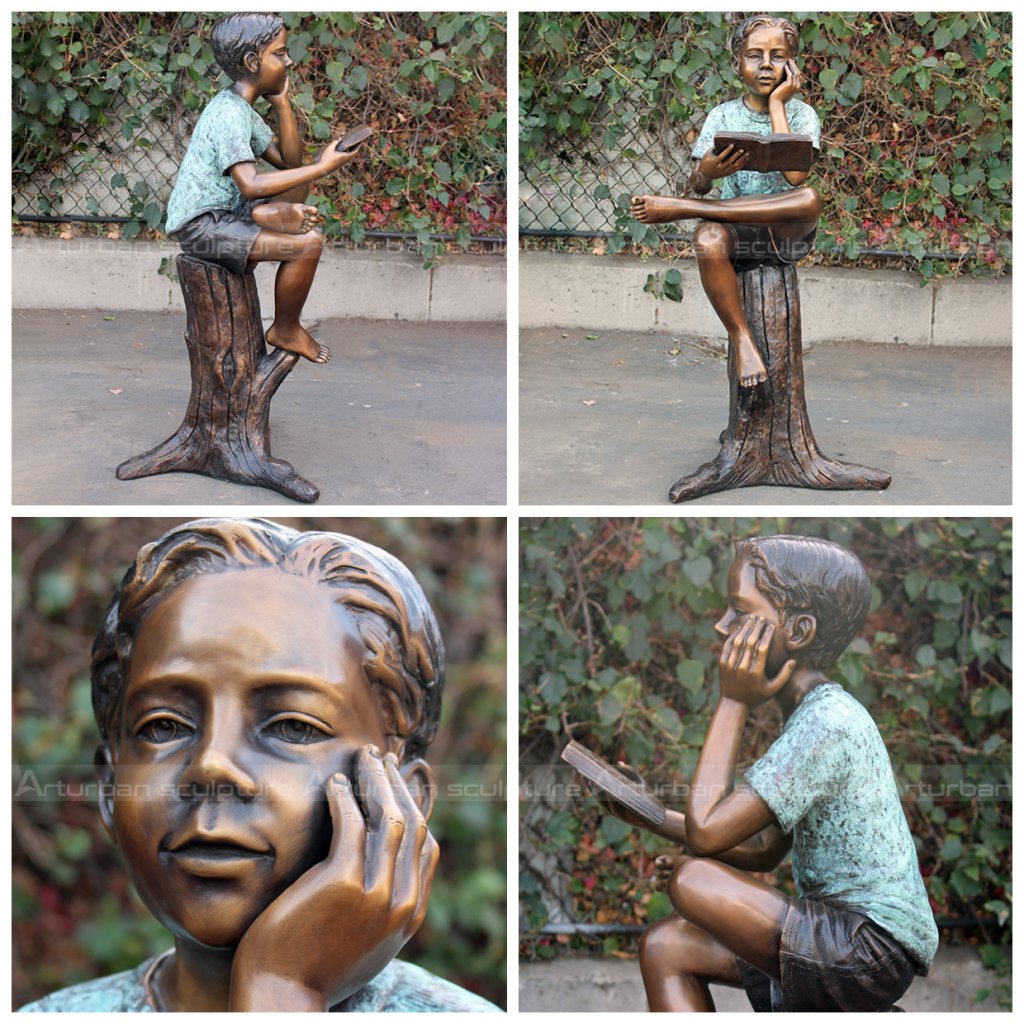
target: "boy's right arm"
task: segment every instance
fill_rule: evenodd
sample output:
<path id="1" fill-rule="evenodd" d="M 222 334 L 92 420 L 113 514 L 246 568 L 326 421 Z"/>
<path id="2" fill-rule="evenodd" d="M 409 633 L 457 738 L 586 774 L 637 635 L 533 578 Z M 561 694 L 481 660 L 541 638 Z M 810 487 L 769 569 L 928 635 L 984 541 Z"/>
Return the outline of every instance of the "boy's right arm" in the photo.
<path id="1" fill-rule="evenodd" d="M 229 169 L 233 180 L 244 198 L 251 200 L 270 198 L 288 191 L 298 186 L 308 184 L 338 170 L 358 155 L 358 147 L 339 154 L 334 148 L 340 139 L 336 139 L 329 144 L 315 163 L 290 169 L 259 173 L 256 162 L 247 161 L 234 164 Z"/>

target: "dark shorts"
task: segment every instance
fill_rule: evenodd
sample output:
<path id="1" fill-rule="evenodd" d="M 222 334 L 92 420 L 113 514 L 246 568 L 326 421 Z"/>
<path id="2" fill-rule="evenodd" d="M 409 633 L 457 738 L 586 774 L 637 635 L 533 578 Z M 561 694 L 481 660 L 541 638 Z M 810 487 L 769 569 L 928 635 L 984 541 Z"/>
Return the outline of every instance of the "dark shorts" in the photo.
<path id="1" fill-rule="evenodd" d="M 187 222 L 172 235 L 186 254 L 222 266 L 231 272 L 241 275 L 252 270 L 247 264 L 250 251 L 261 228 L 250 219 L 227 211 L 215 210 L 201 214 Z"/>
<path id="2" fill-rule="evenodd" d="M 844 906 L 799 898 L 792 900 L 783 924 L 780 953 L 781 978 L 778 982 L 738 957 L 742 980 L 753 1009 L 758 1012 L 872 1012 L 887 1011 L 904 994 L 916 974 L 926 973 L 893 937 L 860 912 Z"/>
<path id="3" fill-rule="evenodd" d="M 815 222 L 809 225 L 789 224 L 784 232 L 777 226 L 761 224 L 724 224 L 734 238 L 733 265 L 737 272 L 753 269 L 760 266 L 793 264 L 808 255 L 813 250 L 817 227 Z"/>

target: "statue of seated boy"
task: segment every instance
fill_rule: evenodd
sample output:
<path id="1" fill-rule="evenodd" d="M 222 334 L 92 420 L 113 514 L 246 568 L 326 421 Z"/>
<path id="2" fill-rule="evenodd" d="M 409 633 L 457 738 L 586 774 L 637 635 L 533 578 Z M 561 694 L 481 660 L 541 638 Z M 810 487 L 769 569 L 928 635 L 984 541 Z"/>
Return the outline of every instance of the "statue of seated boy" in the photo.
<path id="1" fill-rule="evenodd" d="M 702 285 L 726 331 L 736 359 L 738 385 L 751 388 L 767 380 L 767 370 L 742 309 L 737 272 L 762 265 L 795 263 L 812 251 L 821 204 L 817 192 L 805 183 L 809 172 L 796 170 L 761 172 L 744 170 L 748 154 L 731 146 L 716 154 L 713 141 L 717 132 L 789 133 L 810 135 L 814 148 L 820 148 L 820 120 L 811 106 L 795 98 L 803 79 L 796 62 L 800 42 L 797 28 L 786 19 L 756 14 L 735 27 L 731 42 L 734 70 L 741 78 L 748 94 L 712 108 L 691 151 L 694 166 L 689 186 L 698 198 L 707 195 L 715 179 L 723 179 L 720 199 L 639 196 L 632 198 L 632 214 L 643 223 L 658 223 L 684 219 L 701 219 L 692 237 Z"/>
<path id="2" fill-rule="evenodd" d="M 233 82 L 210 101 L 197 122 L 168 204 L 167 230 L 186 254 L 218 264 L 237 274 L 249 273 L 258 262 L 280 261 L 275 287 L 275 320 L 266 332 L 266 343 L 322 364 L 330 359 L 330 349 L 317 343 L 298 321 L 321 257 L 323 238 L 316 227 L 322 220 L 315 206 L 305 204 L 310 183 L 343 167 L 357 155 L 358 147 L 336 152 L 337 139 L 325 148 L 316 163 L 303 166 L 299 134 L 289 100 L 289 70 L 294 64 L 287 51 L 287 34 L 281 18 L 272 14 L 241 13 L 226 16 L 215 22 L 210 39 L 216 61 Z M 275 110 L 279 141 L 253 107 L 259 97 L 266 97 Z M 278 170 L 260 171 L 256 163 L 260 156 Z"/>
<path id="3" fill-rule="evenodd" d="M 689 855 L 659 858 L 658 868 L 676 913 L 648 928 L 641 940 L 640 964 L 651 1010 L 713 1011 L 709 982 L 745 988 L 755 1011 L 886 1011 L 919 975 L 927 974 L 937 948 L 938 935 L 887 752 L 877 728 L 865 709 L 828 676 L 831 667 L 862 626 L 872 593 L 864 567 L 851 552 L 831 542 L 805 537 L 776 536 L 741 542 L 728 576 L 728 607 L 715 630 L 725 641 L 719 663 L 720 693 L 691 784 L 686 814 L 670 810 L 658 833 L 689 849 Z M 737 753 L 749 710 L 773 698 L 786 719 L 780 736 L 734 788 Z M 793 846 L 794 899 L 746 873 L 774 870 Z M 627 807 L 605 796 L 605 806 L 634 826 L 642 823 Z"/>
<path id="4" fill-rule="evenodd" d="M 494 1011 L 495 1006 L 394 956 L 423 921 L 439 849 L 427 826 L 434 798 L 431 770 L 422 757 L 439 724 L 444 655 L 436 621 L 420 587 L 402 563 L 375 547 L 336 533 L 302 533 L 262 520 L 200 520 L 177 527 L 141 550 L 114 595 L 93 647 L 93 704 L 102 738 L 96 757 L 102 818 L 145 905 L 174 936 L 174 947 L 129 971 L 64 989 L 21 1009 L 36 1011 Z"/>

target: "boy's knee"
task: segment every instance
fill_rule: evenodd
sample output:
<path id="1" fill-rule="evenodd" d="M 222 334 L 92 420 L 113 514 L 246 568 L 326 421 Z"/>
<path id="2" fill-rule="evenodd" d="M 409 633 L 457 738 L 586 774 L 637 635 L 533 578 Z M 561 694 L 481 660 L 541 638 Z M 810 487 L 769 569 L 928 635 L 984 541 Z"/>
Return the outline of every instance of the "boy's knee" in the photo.
<path id="1" fill-rule="evenodd" d="M 705 255 L 715 257 L 727 257 L 731 254 L 732 238 L 730 231 L 724 224 L 708 221 L 700 223 L 694 232 L 693 239 L 694 247 L 698 255 Z"/>
<path id="2" fill-rule="evenodd" d="M 799 191 L 804 195 L 810 215 L 816 220 L 820 215 L 821 203 L 819 194 L 813 187 L 807 186 L 802 186 Z"/>
<path id="3" fill-rule="evenodd" d="M 684 917 L 688 917 L 688 911 L 692 911 L 697 902 L 705 899 L 713 892 L 714 882 L 715 866 L 706 860 L 686 857 L 681 859 L 670 877 L 667 888 L 667 892 L 677 913 Z"/>
<path id="4" fill-rule="evenodd" d="M 314 228 L 299 236 L 302 243 L 303 255 L 309 258 L 319 258 L 324 247 L 325 241 L 324 236 L 320 230 Z"/>
<path id="5" fill-rule="evenodd" d="M 678 959 L 678 920 L 671 917 L 662 920 L 647 928 L 641 935 L 639 946 L 639 957 L 643 966 L 655 967 Z"/>

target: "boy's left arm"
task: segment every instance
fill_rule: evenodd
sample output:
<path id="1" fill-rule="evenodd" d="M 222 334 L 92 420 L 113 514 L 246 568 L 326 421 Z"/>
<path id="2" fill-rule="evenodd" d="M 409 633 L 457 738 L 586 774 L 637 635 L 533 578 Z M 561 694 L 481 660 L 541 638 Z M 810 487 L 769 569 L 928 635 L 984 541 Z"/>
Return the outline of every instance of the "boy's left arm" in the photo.
<path id="1" fill-rule="evenodd" d="M 285 86 L 281 93 L 272 94 L 267 97 L 275 111 L 278 129 L 277 142 L 272 142 L 263 153 L 263 158 L 273 166 L 279 169 L 290 169 L 302 166 L 302 150 L 297 125 L 289 98 L 289 85 L 287 79 Z"/>
<path id="2" fill-rule="evenodd" d="M 765 665 L 775 627 L 758 616 L 752 616 L 726 640 L 720 660 L 720 695 L 691 784 L 686 816 L 687 845 L 696 856 L 712 856 L 732 849 L 769 826 L 779 825 L 775 815 L 758 793 L 744 785 L 733 791 L 736 764 L 741 736 L 750 710 L 774 696 L 788 681 L 796 663 L 788 661 L 774 680 L 766 680 Z"/>
<path id="3" fill-rule="evenodd" d="M 790 133 L 790 127 L 784 105 L 799 91 L 802 81 L 802 75 L 794 59 L 787 62 L 785 75 L 769 96 L 769 112 L 773 133 Z M 809 171 L 783 171 L 782 173 L 787 182 L 794 187 L 804 184 L 809 175 Z"/>

